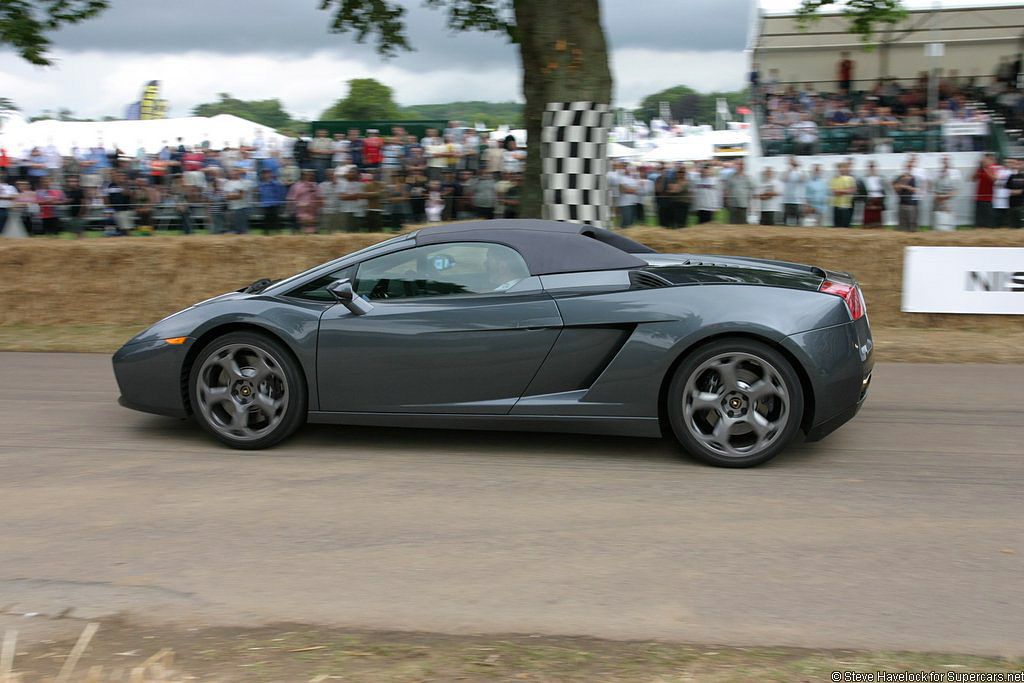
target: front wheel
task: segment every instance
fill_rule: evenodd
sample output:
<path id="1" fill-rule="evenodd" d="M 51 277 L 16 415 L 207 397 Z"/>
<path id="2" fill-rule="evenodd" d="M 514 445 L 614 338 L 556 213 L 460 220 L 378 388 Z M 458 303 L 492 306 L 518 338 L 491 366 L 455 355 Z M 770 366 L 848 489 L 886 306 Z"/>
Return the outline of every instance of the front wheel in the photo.
<path id="1" fill-rule="evenodd" d="M 668 416 L 675 436 L 689 454 L 710 464 L 726 467 L 748 467 L 762 464 L 779 454 L 796 436 L 803 415 L 803 391 L 798 377 L 790 362 L 778 351 L 762 343 L 745 339 L 723 339 L 699 348 L 681 363 L 672 380 L 668 394 Z"/>
<path id="2" fill-rule="evenodd" d="M 305 421 L 307 404 L 306 385 L 300 367 L 288 350 L 270 337 L 255 332 L 233 332 L 216 339 L 200 352 L 192 367 L 189 379 L 190 397 L 194 415 L 203 428 L 224 443 L 234 448 L 254 450 L 269 447 L 290 435 Z"/>

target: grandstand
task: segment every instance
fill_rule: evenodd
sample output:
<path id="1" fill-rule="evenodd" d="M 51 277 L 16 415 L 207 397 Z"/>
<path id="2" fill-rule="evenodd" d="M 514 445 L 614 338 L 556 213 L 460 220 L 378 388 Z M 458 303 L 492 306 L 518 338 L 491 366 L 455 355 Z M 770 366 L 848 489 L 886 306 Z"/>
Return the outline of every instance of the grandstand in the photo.
<path id="1" fill-rule="evenodd" d="M 1020 156 L 1024 105 L 1020 89 L 1024 48 L 1024 3 L 944 7 L 938 1 L 932 9 L 910 9 L 905 19 L 895 25 L 883 25 L 868 44 L 849 32 L 849 18 L 830 12 L 802 28 L 795 13 L 757 12 L 749 31 L 748 56 L 753 80 L 752 103 L 756 118 L 752 139 L 752 167 L 781 167 L 791 153 L 800 156 L 805 168 L 820 162 L 827 172 L 848 155 L 871 154 L 885 176 L 899 172 L 907 153 L 917 153 L 919 168 L 938 168 L 942 154 L 949 154 L 965 179 L 971 177 L 981 152 Z M 968 199 L 961 196 L 957 210 L 963 220 L 971 214 Z M 849 59 L 849 70 L 844 74 L 840 62 Z"/>

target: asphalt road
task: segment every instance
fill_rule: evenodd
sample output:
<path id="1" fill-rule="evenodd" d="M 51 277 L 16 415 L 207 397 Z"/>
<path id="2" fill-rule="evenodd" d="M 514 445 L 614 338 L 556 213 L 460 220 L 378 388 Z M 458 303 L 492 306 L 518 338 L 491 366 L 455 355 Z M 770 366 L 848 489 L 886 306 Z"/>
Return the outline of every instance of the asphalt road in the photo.
<path id="1" fill-rule="evenodd" d="M 290 621 L 373 628 L 457 632 L 519 632 L 669 639 L 709 643 L 898 648 L 1020 655 L 1024 646 L 1024 366 L 886 364 L 877 368 L 871 396 L 858 418 L 820 444 L 798 446 L 761 469 L 718 470 L 682 459 L 668 441 L 580 436 L 377 429 L 313 426 L 272 452 L 246 453 L 219 448 L 188 423 L 133 412 L 116 406 L 116 389 L 106 355 L 8 354 L 0 354 L 0 613 L 92 618 L 121 612 L 145 620 L 248 624 Z"/>

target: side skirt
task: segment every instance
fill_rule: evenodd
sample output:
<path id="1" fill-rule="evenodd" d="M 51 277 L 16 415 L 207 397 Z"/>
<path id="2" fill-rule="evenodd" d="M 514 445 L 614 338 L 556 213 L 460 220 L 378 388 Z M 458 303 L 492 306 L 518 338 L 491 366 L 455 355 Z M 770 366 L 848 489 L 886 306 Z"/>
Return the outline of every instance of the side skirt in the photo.
<path id="1" fill-rule="evenodd" d="M 659 420 L 653 417 L 560 416 L 446 414 L 331 412 L 309 411 L 308 422 L 317 423 L 372 426 L 509 431 L 561 432 L 657 438 L 662 436 Z"/>

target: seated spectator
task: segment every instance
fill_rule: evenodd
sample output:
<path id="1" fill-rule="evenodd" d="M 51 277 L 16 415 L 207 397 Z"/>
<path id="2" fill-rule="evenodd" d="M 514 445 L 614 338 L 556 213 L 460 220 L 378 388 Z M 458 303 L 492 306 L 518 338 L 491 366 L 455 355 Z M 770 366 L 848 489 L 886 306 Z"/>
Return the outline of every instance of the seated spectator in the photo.
<path id="1" fill-rule="evenodd" d="M 795 140 L 795 153 L 799 155 L 811 155 L 815 154 L 818 140 L 818 133 L 817 126 L 809 113 L 805 113 L 798 122 L 794 123 L 790 126 L 790 130 Z"/>

